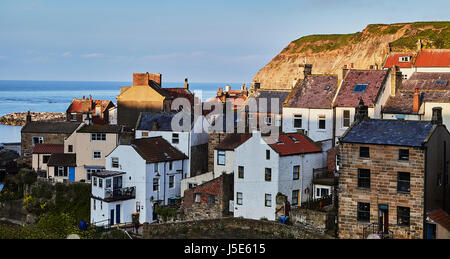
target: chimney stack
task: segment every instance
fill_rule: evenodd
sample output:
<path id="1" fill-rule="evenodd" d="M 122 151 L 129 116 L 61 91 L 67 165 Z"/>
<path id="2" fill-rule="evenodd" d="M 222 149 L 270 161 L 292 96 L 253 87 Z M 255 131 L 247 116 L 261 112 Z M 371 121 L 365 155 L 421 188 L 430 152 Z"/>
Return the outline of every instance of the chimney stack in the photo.
<path id="1" fill-rule="evenodd" d="M 349 70 L 347 67 L 347 66 L 346 64 L 342 70 L 342 79 L 343 81 L 346 76 Z"/>
<path id="2" fill-rule="evenodd" d="M 369 119 L 368 112 L 368 106 L 364 104 L 362 97 L 359 97 L 359 103 L 355 108 L 355 115 L 354 120 L 358 122 L 360 122 L 364 120 L 368 120 Z"/>
<path id="3" fill-rule="evenodd" d="M 417 87 L 415 90 L 415 92 L 413 96 L 413 111 L 414 113 L 418 113 L 419 112 L 420 104 L 420 100 L 419 91 Z"/>
<path id="4" fill-rule="evenodd" d="M 354 68 L 354 63 L 351 63 L 351 68 Z"/>
<path id="5" fill-rule="evenodd" d="M 402 87 L 402 73 L 400 70 L 399 66 L 393 66 L 392 70 L 391 71 L 391 93 L 390 95 L 394 97 L 399 89 Z"/>
<path id="6" fill-rule="evenodd" d="M 432 124 L 435 125 L 442 125 L 443 121 L 442 116 L 442 108 L 440 107 L 434 107 L 432 110 Z"/>
<path id="7" fill-rule="evenodd" d="M 189 89 L 188 79 L 186 76 L 184 86 L 185 89 Z"/>
<path id="8" fill-rule="evenodd" d="M 33 121 L 32 120 L 31 114 L 29 110 L 26 116 L 26 123 Z"/>
<path id="9" fill-rule="evenodd" d="M 157 121 L 155 120 L 153 120 L 152 126 L 152 130 L 155 131 L 159 130 L 159 126 Z"/>
<path id="10" fill-rule="evenodd" d="M 300 64 L 299 67 L 299 80 L 302 80 L 306 78 L 307 76 L 312 74 L 312 64 Z"/>

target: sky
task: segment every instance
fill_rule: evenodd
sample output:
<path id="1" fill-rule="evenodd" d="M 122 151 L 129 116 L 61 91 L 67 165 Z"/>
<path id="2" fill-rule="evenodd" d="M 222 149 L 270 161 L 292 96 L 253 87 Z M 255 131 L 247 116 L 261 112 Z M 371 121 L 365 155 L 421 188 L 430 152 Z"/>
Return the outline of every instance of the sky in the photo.
<path id="1" fill-rule="evenodd" d="M 450 20 L 450 0 L 396 0 L 347 0 L 343 1 L 329 0 L 213 0 L 168 0 L 164 1 L 142 0 L 84 0 L 72 1 L 50 0 L 0 0 L 0 80 L 49 80 L 72 81 L 131 81 L 133 72 L 161 73 L 165 82 L 182 82 L 186 76 L 192 82 L 250 83 L 255 74 L 292 41 L 309 34 L 338 34 L 362 31 L 368 24 Z"/>

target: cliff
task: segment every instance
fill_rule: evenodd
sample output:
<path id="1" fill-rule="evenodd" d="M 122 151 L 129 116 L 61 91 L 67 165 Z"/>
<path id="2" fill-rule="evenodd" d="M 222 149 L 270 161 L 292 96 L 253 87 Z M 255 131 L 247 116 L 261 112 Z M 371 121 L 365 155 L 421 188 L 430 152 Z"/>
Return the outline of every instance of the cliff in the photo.
<path id="1" fill-rule="evenodd" d="M 329 73 L 341 75 L 341 70 L 345 64 L 350 68 L 352 63 L 354 68 L 367 69 L 371 66 L 381 68 L 388 52 L 418 52 L 419 38 L 423 48 L 450 48 L 450 22 L 422 22 L 395 24 L 377 24 L 369 25 L 361 32 L 349 34 L 319 35 L 306 36 L 293 41 L 256 74 L 253 80 L 261 83 L 260 87 L 264 89 L 290 89 L 293 85 L 294 80 L 301 78 L 299 64 L 309 63 L 313 64 L 312 73 Z"/>

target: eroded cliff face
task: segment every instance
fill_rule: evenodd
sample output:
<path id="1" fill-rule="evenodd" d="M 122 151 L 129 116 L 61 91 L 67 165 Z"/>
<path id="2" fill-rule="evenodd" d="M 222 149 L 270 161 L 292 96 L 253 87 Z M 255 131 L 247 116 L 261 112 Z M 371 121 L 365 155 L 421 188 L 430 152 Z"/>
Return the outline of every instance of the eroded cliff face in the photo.
<path id="1" fill-rule="evenodd" d="M 381 69 L 385 58 L 389 51 L 396 52 L 418 52 L 419 38 L 423 48 L 450 48 L 450 22 L 418 22 L 414 23 L 383 25 L 368 25 L 363 31 L 352 34 L 334 35 L 312 35 L 303 37 L 297 40 L 293 41 L 256 74 L 253 80 L 260 83 L 261 89 L 290 89 L 295 81 L 302 78 L 302 71 L 299 65 L 306 63 L 313 64 L 312 73 L 317 74 L 338 74 L 341 80 L 341 71 L 345 64 L 349 69 L 353 63 L 353 68 L 364 69 L 377 68 Z"/>

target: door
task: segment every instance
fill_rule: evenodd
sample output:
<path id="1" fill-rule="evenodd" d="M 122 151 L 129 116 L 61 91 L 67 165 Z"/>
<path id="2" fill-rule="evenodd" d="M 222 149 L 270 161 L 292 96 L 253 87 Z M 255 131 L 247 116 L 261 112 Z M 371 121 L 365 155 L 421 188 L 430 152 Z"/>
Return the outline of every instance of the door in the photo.
<path id="1" fill-rule="evenodd" d="M 116 176 L 118 177 L 114 177 L 113 180 L 113 189 L 118 189 L 122 188 L 122 176 Z"/>
<path id="2" fill-rule="evenodd" d="M 116 224 L 120 223 L 120 204 L 117 204 L 116 207 Z"/>
<path id="3" fill-rule="evenodd" d="M 388 213 L 389 209 L 388 205 L 380 204 L 378 209 L 378 229 L 380 233 L 388 234 L 389 224 L 389 220 Z"/>
<path id="4" fill-rule="evenodd" d="M 71 182 L 75 182 L 75 168 L 73 167 L 69 167 L 69 172 L 68 181 Z"/>
<path id="5" fill-rule="evenodd" d="M 110 225 L 114 225 L 114 209 L 111 209 L 110 212 Z"/>

